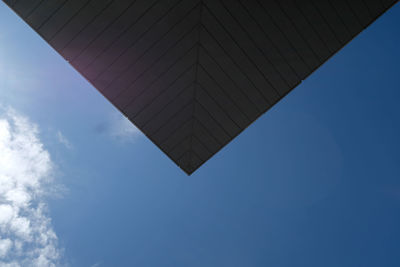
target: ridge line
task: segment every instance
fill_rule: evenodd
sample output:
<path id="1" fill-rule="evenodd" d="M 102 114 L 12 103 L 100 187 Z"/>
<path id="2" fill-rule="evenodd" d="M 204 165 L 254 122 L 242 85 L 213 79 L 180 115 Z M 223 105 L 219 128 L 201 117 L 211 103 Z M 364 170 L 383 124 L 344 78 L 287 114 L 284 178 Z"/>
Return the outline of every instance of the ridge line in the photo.
<path id="1" fill-rule="evenodd" d="M 197 29 L 198 33 L 197 37 L 197 41 L 195 69 L 195 74 L 193 86 L 194 86 L 193 91 L 193 100 L 192 118 L 194 117 L 195 113 L 196 102 L 197 90 L 198 68 L 199 64 L 200 44 L 201 30 L 202 21 L 203 5 L 204 5 L 203 0 L 200 0 L 200 6 L 199 17 L 197 25 Z M 189 148 L 188 152 L 189 154 L 188 171 L 190 172 L 193 167 L 192 165 L 193 143 L 194 122 L 193 118 L 192 121 L 191 133 L 190 137 Z"/>

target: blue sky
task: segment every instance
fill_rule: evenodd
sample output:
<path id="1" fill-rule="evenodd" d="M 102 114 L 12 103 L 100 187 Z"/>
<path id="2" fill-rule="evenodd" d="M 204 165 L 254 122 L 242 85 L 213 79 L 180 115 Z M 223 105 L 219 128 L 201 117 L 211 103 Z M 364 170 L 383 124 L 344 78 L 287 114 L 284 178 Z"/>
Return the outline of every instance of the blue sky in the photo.
<path id="1" fill-rule="evenodd" d="M 217 266 L 291 266 L 352 266 L 400 266 L 400 123 L 400 63 L 400 5 L 395 6 L 313 74 L 309 78 L 191 176 L 187 176 L 154 145 L 124 119 L 119 112 L 4 4 L 0 3 L 0 136 L 0 147 L 9 152 L 0 156 L 0 208 L 0 261 L 25 264 L 33 259 L 17 253 L 16 242 L 25 242 L 24 249 L 36 255 L 48 255 L 47 262 L 42 261 L 42 266 L 60 265 L 73 266 Z M 16 189 L 5 189 L 5 177 L 17 177 L 15 181 L 25 181 L 31 169 L 35 170 L 37 183 L 34 187 L 25 185 L 23 193 L 31 194 L 32 200 L 3 197 Z M 29 221 L 32 229 L 26 236 L 16 228 L 3 228 L 15 224 L 12 218 Z M 17 149 L 6 136 L 20 136 L 35 153 L 29 154 L 25 148 Z M 50 237 L 46 244 L 34 240 L 44 228 Z M 24 214 L 5 216 L 4 211 L 8 206 L 18 211 L 25 210 Z M 29 166 L 26 172 L 10 173 L 25 165 Z M 39 217 L 31 217 L 41 206 L 45 207 Z M 42 252 L 45 245 L 51 247 L 54 253 Z M 16 164 L 8 160 L 13 158 L 20 159 Z M 34 228 L 36 220 L 42 227 Z"/>

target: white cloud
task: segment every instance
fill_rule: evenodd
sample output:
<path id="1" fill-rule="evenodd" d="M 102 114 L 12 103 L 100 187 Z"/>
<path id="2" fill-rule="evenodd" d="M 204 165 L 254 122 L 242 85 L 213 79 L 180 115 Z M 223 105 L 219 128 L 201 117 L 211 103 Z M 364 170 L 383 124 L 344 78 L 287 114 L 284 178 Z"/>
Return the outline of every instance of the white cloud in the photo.
<path id="1" fill-rule="evenodd" d="M 118 140 L 123 141 L 129 141 L 127 142 L 135 141 L 137 137 L 141 135 L 141 133 L 139 129 L 131 122 L 124 116 L 120 114 L 116 115 L 111 126 L 111 135 Z"/>
<path id="2" fill-rule="evenodd" d="M 51 225 L 51 221 L 47 213 L 45 198 L 46 187 L 52 185 L 52 162 L 49 154 L 44 148 L 38 137 L 38 128 L 26 118 L 11 110 L 7 110 L 0 114 L 0 238 L 0 266 L 36 266 L 40 267 L 55 266 L 59 264 L 61 252 L 57 244 L 57 237 Z"/>
<path id="3" fill-rule="evenodd" d="M 12 241 L 9 239 L 0 239 L 0 258 L 1 258 L 5 257 L 8 253 L 12 246 Z"/>
<path id="4" fill-rule="evenodd" d="M 73 147 L 70 141 L 59 131 L 58 130 L 56 135 L 58 140 L 58 141 L 66 147 L 66 148 L 70 149 L 74 148 Z"/>

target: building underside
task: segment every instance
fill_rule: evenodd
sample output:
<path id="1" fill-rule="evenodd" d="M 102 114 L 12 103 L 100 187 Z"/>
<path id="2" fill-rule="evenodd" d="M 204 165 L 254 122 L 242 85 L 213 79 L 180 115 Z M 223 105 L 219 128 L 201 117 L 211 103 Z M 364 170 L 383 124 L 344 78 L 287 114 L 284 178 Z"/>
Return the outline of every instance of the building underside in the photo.
<path id="1" fill-rule="evenodd" d="M 181 168 L 188 174 L 192 173 L 300 83 L 339 50 L 398 1 L 395 0 L 210 0 L 2 0 L 12 9 L 96 88 L 101 93 Z"/>

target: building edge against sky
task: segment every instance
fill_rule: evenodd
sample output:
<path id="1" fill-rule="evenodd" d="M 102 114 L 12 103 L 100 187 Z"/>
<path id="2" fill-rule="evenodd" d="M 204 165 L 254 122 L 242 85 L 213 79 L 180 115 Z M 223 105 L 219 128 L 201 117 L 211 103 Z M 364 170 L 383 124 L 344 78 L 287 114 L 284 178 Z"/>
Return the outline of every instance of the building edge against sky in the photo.
<path id="1" fill-rule="evenodd" d="M 197 0 L 107 1 L 98 2 L 92 1 L 41 1 L 3 0 L 39 34 L 167 155 L 189 175 L 193 172 L 300 83 L 321 65 L 388 9 L 397 2 L 392 0 L 350 1 L 229 1 Z"/>

